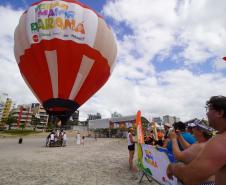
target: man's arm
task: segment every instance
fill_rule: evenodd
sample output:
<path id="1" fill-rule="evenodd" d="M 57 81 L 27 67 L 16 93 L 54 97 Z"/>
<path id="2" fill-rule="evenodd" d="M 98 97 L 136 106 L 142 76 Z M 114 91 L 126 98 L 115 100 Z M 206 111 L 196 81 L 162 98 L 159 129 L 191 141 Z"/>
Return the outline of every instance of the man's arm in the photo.
<path id="1" fill-rule="evenodd" d="M 226 139 L 220 136 L 214 138 L 209 141 L 198 155 L 192 162 L 187 165 L 179 164 L 170 164 L 167 169 L 167 174 L 169 178 L 173 178 L 171 177 L 174 176 L 181 180 L 185 185 L 193 185 L 197 184 L 201 182 L 210 176 L 214 174 L 220 170 L 226 163 L 226 149 L 225 147 L 226 143 Z"/>
<path id="2" fill-rule="evenodd" d="M 173 154 L 176 159 L 177 160 L 185 163 L 189 163 L 193 157 L 194 156 L 193 154 L 194 152 L 197 153 L 194 149 L 196 148 L 194 147 L 190 147 L 190 148 L 183 151 L 181 151 L 178 144 L 177 137 L 176 133 L 172 131 L 169 136 L 172 141 L 172 148 Z"/>
<path id="3" fill-rule="evenodd" d="M 172 142 L 172 148 L 173 154 L 176 159 L 180 161 L 184 161 L 182 160 L 184 159 L 181 151 L 178 145 L 177 138 L 177 136 L 175 132 L 173 131 L 171 131 L 169 135 L 170 138 Z"/>

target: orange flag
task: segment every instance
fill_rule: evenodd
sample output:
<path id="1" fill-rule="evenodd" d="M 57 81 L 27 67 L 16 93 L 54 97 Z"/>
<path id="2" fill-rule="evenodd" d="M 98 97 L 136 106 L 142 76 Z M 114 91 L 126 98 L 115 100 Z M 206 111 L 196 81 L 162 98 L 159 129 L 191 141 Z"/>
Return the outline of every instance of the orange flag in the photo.
<path id="1" fill-rule="evenodd" d="M 138 143 L 143 144 L 144 142 L 144 138 L 142 128 L 141 115 L 141 111 L 138 111 L 136 116 L 136 120 L 137 130 Z"/>

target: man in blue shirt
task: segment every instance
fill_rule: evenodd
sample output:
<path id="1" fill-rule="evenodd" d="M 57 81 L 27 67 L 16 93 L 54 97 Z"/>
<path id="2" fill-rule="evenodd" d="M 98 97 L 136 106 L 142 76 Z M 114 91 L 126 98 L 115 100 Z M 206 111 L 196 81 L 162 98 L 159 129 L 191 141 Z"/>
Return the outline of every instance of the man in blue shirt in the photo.
<path id="1" fill-rule="evenodd" d="M 196 141 L 195 137 L 188 132 L 186 132 L 186 127 L 184 123 L 180 121 L 175 123 L 174 122 L 173 126 L 175 130 L 175 132 L 180 131 L 180 132 L 184 139 L 186 141 L 190 144 L 192 144 L 196 142 Z M 167 148 L 170 153 L 173 153 L 172 148 L 172 141 L 170 140 L 167 144 Z M 181 150 L 183 150 L 183 148 L 179 142 L 178 143 L 178 144 Z"/>

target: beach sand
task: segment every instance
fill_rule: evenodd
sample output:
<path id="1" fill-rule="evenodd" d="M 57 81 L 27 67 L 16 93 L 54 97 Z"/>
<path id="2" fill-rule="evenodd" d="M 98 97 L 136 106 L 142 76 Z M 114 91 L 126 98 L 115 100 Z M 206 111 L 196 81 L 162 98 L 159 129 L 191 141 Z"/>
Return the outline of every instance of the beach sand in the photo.
<path id="1" fill-rule="evenodd" d="M 3 185 L 77 185 L 137 185 L 139 181 L 140 173 L 131 173 L 128 168 L 128 154 L 127 143 L 125 139 L 118 139 L 98 138 L 96 142 L 94 138 L 85 138 L 85 145 L 76 145 L 73 137 L 69 138 L 67 147 L 63 147 L 45 148 L 45 137 L 29 137 L 23 137 L 23 143 L 18 145 L 18 137 L 14 138 L 0 138 L 0 184 Z M 145 185 L 147 184 L 156 185 L 156 183 L 149 183 L 145 177 L 144 177 L 141 184 Z"/>

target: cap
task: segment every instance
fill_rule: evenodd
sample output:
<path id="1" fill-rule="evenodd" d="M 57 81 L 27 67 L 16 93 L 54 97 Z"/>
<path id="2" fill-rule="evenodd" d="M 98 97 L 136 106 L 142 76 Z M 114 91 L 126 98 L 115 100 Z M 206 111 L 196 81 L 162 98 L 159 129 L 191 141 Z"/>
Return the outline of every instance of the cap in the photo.
<path id="1" fill-rule="evenodd" d="M 202 130 L 209 131 L 207 132 L 212 132 L 214 129 L 208 126 L 201 121 L 203 120 L 195 120 L 194 122 L 189 124 L 188 126 L 193 127 L 197 127 Z"/>
<path id="2" fill-rule="evenodd" d="M 169 123 L 165 123 L 164 126 L 166 126 L 170 128 L 172 127 Z"/>

